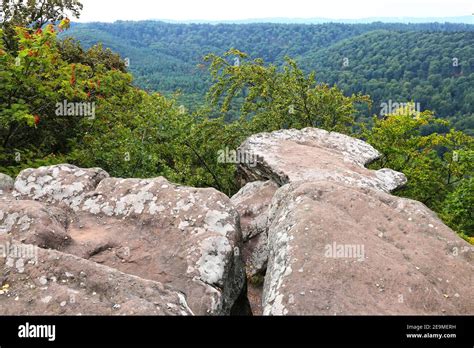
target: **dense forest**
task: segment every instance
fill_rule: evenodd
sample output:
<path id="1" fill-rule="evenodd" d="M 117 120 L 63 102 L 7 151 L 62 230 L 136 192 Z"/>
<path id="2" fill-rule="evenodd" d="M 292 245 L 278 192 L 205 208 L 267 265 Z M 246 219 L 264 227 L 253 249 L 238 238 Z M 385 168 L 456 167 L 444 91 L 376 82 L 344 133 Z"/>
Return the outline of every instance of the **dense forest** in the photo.
<path id="1" fill-rule="evenodd" d="M 112 24 L 102 23 L 76 24 L 64 35 L 77 38 L 86 48 L 100 42 L 130 60 L 130 71 L 134 73 L 136 85 L 149 91 L 157 91 L 168 96 L 179 90 L 182 94 L 181 100 L 189 109 L 194 107 L 212 84 L 201 59 L 208 53 L 222 54 L 232 48 L 245 52 L 251 57 L 261 58 L 270 63 L 282 64 L 286 55 L 297 61 L 305 72 L 316 71 L 318 81 L 337 85 L 348 95 L 360 92 L 371 96 L 373 103 L 371 107 L 359 111 L 359 118 L 380 113 L 381 105 L 390 101 L 400 103 L 413 101 L 423 110 L 433 110 L 438 117 L 450 120 L 456 128 L 474 135 L 474 25 L 462 24 L 397 24 L 391 23 L 353 24 L 342 24 L 334 23 L 315 25 L 281 24 L 172 24 L 154 21 L 132 22 L 120 21 Z"/>
<path id="2" fill-rule="evenodd" d="M 239 190 L 235 165 L 219 163 L 217 154 L 224 148 L 236 149 L 249 135 L 282 129 L 314 127 L 346 134 L 365 140 L 382 153 L 380 160 L 372 164 L 372 168 L 390 168 L 405 173 L 409 183 L 395 194 L 421 201 L 438 213 L 442 219 L 468 241 L 474 242 L 474 138 L 467 132 L 472 132 L 473 94 L 473 26 L 444 24 L 413 25 L 385 24 L 354 25 L 332 24 L 312 26 L 300 25 L 173 25 L 156 22 L 74 25 L 63 15 L 67 9 L 79 16 L 81 7 L 78 1 L 55 1 L 48 10 L 38 11 L 34 2 L 18 2 L 15 11 L 6 11 L 0 32 L 0 172 L 14 176 L 26 168 L 62 163 L 69 163 L 88 168 L 101 167 L 116 177 L 165 177 L 174 182 L 197 187 L 214 187 L 230 196 Z M 404 108 L 389 110 L 381 117 L 376 111 L 378 102 L 391 100 L 410 103 Z M 419 100 L 434 109 L 414 107 Z M 455 128 L 450 120 L 464 127 L 465 132 Z M 453 56 L 458 59 L 456 67 L 451 64 Z M 66 38 L 77 37 L 82 43 Z M 310 72 L 313 67 L 321 72 Z"/>

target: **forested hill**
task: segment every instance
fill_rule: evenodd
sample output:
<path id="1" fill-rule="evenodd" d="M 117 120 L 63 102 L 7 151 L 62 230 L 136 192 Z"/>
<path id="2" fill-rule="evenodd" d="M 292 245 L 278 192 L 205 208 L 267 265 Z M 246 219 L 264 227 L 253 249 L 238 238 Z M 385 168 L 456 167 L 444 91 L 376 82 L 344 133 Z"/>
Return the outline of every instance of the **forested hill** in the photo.
<path id="1" fill-rule="evenodd" d="M 66 34 L 78 39 L 87 47 L 99 42 L 130 59 L 130 69 L 134 75 L 136 84 L 142 88 L 169 94 L 181 89 L 186 103 L 190 104 L 200 99 L 210 85 L 209 77 L 201 58 L 210 52 L 220 54 L 233 47 L 247 53 L 253 58 L 261 58 L 270 63 L 281 63 L 286 55 L 298 60 L 304 70 L 316 70 L 318 81 L 338 85 L 347 93 L 363 92 L 370 95 L 374 101 L 371 113 L 379 113 L 381 103 L 416 101 L 422 110 L 429 109 L 435 111 L 437 116 L 450 119 L 456 127 L 474 135 L 474 25 L 464 24 L 397 24 L 393 23 L 347 24 L 334 23 L 314 25 L 292 24 L 173 24 L 155 21 L 130 22 L 121 21 L 113 23 L 98 23 L 74 24 Z"/>

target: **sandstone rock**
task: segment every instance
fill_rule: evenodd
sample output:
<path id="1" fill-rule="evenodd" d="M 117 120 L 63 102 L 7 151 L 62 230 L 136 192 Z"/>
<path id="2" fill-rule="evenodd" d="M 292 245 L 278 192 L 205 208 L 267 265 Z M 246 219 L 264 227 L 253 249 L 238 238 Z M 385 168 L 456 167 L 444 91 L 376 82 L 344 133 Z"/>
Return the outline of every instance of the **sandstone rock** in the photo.
<path id="1" fill-rule="evenodd" d="M 10 176 L 0 173 L 0 194 L 4 193 L 2 192 L 5 191 L 9 191 L 13 189 L 14 181 Z"/>
<path id="2" fill-rule="evenodd" d="M 87 194 L 84 200 L 79 206 L 79 221 L 83 228 L 75 222 L 70 231 L 74 241 L 81 241 L 71 245 L 66 251 L 117 268 L 125 272 L 172 285 L 185 293 L 190 306 L 195 314 L 229 314 L 235 302 L 244 289 L 245 274 L 241 257 L 241 233 L 238 222 L 238 214 L 225 195 L 213 189 L 199 189 L 175 186 L 163 178 L 146 180 L 109 178 L 102 181 L 94 192 Z"/>
<path id="3" fill-rule="evenodd" d="M 86 170 L 66 165 L 23 171 L 15 183 L 15 195 L 21 199 L 17 206 L 8 209 L 0 205 L 0 210 L 8 221 L 8 229 L 15 239 L 43 246 L 37 238 L 16 239 L 18 235 L 39 237 L 37 231 L 32 226 L 25 228 L 25 216 L 15 215 L 22 206 L 29 210 L 29 220 L 44 221 L 45 225 L 56 226 L 61 233 L 56 233 L 59 237 L 68 236 L 68 243 L 53 245 L 58 251 L 113 268 L 130 275 L 164 284 L 182 293 L 192 312 L 197 315 L 223 315 L 248 311 L 245 295 L 245 273 L 241 255 L 242 237 L 237 214 L 228 197 L 213 189 L 197 189 L 173 185 L 163 178 L 141 180 L 108 178 L 105 172 L 99 169 Z M 65 215 L 67 219 L 66 223 L 56 217 Z M 23 219 L 21 225 L 18 219 Z"/>
<path id="4" fill-rule="evenodd" d="M 15 240 L 28 244 L 32 244 L 42 248 L 53 249 L 58 249 L 67 244 L 71 241 L 67 231 L 68 219 L 66 211 L 55 207 L 48 207 L 40 202 L 32 201 L 18 201 L 11 199 L 0 200 L 0 235 L 5 234 L 11 234 Z"/>
<path id="5" fill-rule="evenodd" d="M 265 315 L 300 315 L 465 314 L 474 314 L 474 299 L 469 295 L 474 284 L 473 248 L 440 221 L 437 216 L 421 203 L 392 196 L 389 192 L 405 184 L 406 176 L 389 169 L 373 171 L 364 167 L 381 156 L 374 148 L 362 141 L 339 134 L 309 128 L 302 130 L 285 130 L 254 135 L 245 141 L 239 149 L 244 157 L 255 159 L 254 163 L 242 163 L 239 169 L 243 179 L 249 181 L 270 179 L 282 186 L 275 194 L 268 213 L 268 258 L 262 304 Z M 244 212 L 251 198 L 237 209 Z"/>
<path id="6" fill-rule="evenodd" d="M 56 166 L 42 167 L 35 169 L 28 169 L 21 172 L 15 181 L 13 195 L 19 199 L 24 199 L 41 201 L 47 203 L 66 204 L 73 209 L 77 208 L 86 192 L 93 191 L 100 181 L 109 176 L 106 172 L 99 168 L 87 169 L 81 169 L 72 165 L 65 164 Z"/>
<path id="7" fill-rule="evenodd" d="M 115 269 L 80 258 L 52 250 L 46 250 L 37 247 L 16 242 L 5 237 L 0 237 L 0 246 L 8 246 L 8 253 L 0 253 L 0 265 L 3 269 L 0 289 L 0 315 L 189 315 L 193 314 L 186 301 L 185 295 L 158 282 L 148 280 L 121 272 Z"/>
<path id="8" fill-rule="evenodd" d="M 317 181 L 289 184 L 281 188 L 275 195 L 269 215 L 269 259 L 265 282 L 263 305 L 265 315 L 417 315 L 474 314 L 474 299 L 471 292 L 474 284 L 473 247 L 459 237 L 439 220 L 436 215 L 421 203 L 393 196 L 371 188 L 362 188 L 332 181 Z"/>
<path id="9" fill-rule="evenodd" d="M 240 215 L 240 220 L 242 232 L 244 239 L 243 256 L 246 267 L 247 275 L 250 277 L 265 271 L 268 257 L 267 242 L 268 214 L 268 210 L 274 195 L 278 188 L 278 185 L 271 181 L 262 182 L 258 181 L 249 183 L 245 186 L 235 195 L 231 199 Z"/>
<path id="10" fill-rule="evenodd" d="M 240 146 L 239 151 L 248 158 L 254 158 L 257 164 L 241 164 L 240 168 L 241 174 L 246 181 L 265 180 L 270 179 L 282 186 L 290 182 L 327 180 L 345 183 L 352 186 L 376 188 L 388 192 L 392 191 L 406 183 L 406 177 L 402 174 L 389 169 L 384 169 L 377 171 L 368 170 L 364 166 L 380 157 L 379 152 L 363 141 L 349 137 L 345 135 L 313 128 L 308 128 L 301 130 L 283 130 L 271 133 L 263 133 L 251 136 Z"/>
<path id="11" fill-rule="evenodd" d="M 267 223 L 267 212 L 272 199 L 279 186 L 272 181 L 261 182 L 260 180 L 255 182 L 251 182 L 246 185 L 235 195 L 231 199 L 240 215 L 241 228 L 244 241 L 246 241 L 266 231 Z"/>
<path id="12" fill-rule="evenodd" d="M 252 136 L 240 148 L 247 158 L 255 156 L 257 166 L 242 164 L 239 169 L 244 180 L 252 181 L 231 199 L 214 189 L 199 189 L 174 185 L 163 178 L 149 179 L 112 179 L 102 169 L 81 169 L 67 164 L 23 171 L 16 180 L 14 190 L 0 194 L 0 314 L 91 314 L 212 315 L 249 314 L 248 296 L 255 314 L 277 315 L 452 314 L 474 314 L 474 300 L 471 295 L 474 280 L 473 247 L 460 238 L 421 203 L 393 196 L 388 193 L 406 183 L 405 176 L 390 169 L 370 170 L 364 167 L 381 155 L 369 145 L 347 136 L 315 129 L 289 130 Z M 249 278 L 265 276 L 263 294 L 260 286 L 252 283 L 247 296 L 244 260 Z M 36 251 L 34 256 L 12 256 L 1 252 L 13 244 L 15 250 L 26 249 Z"/>
<path id="13" fill-rule="evenodd" d="M 249 299 L 253 314 L 261 314 L 261 300 L 263 288 L 260 280 L 264 275 L 266 270 L 268 257 L 267 237 L 268 221 L 268 211 L 273 197 L 279 186 L 271 181 L 262 182 L 258 181 L 249 183 L 246 185 L 235 195 L 231 199 L 240 215 L 240 220 L 244 241 L 242 253 L 246 268 L 247 276 L 249 280 Z"/>

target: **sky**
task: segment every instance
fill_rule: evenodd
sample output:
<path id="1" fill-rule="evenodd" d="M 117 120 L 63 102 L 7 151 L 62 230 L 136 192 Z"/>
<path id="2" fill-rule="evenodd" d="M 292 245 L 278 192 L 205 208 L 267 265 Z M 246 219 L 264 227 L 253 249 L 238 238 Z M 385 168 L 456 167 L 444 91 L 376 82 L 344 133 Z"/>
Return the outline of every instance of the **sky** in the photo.
<path id="1" fill-rule="evenodd" d="M 311 18 L 320 17 L 332 19 L 356 19 L 372 17 L 448 17 L 472 15 L 474 11 L 474 0 L 468 0 L 131 0 L 82 0 L 84 8 L 79 22 L 88 22 L 92 21 L 111 22 L 118 20 L 136 20 L 157 19 L 180 20 L 231 20 L 280 17 L 291 18 Z"/>

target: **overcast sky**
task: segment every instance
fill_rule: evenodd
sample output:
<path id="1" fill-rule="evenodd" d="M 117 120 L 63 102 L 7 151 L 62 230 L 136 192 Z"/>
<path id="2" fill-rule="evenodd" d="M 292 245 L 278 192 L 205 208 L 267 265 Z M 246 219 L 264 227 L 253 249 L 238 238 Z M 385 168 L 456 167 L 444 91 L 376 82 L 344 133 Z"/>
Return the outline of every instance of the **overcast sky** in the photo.
<path id="1" fill-rule="evenodd" d="M 84 7 L 81 17 L 80 22 L 97 21 L 108 22 L 119 20 L 167 19 L 176 20 L 229 20 L 276 17 L 299 18 L 308 18 L 321 17 L 335 19 L 352 19 L 372 17 L 446 17 L 471 15 L 474 11 L 474 0 L 468 0 L 82 0 Z"/>

